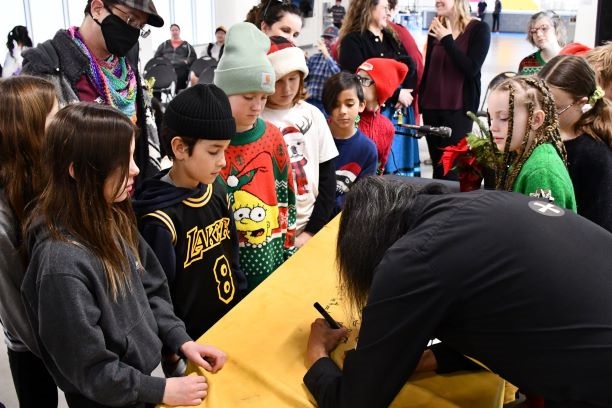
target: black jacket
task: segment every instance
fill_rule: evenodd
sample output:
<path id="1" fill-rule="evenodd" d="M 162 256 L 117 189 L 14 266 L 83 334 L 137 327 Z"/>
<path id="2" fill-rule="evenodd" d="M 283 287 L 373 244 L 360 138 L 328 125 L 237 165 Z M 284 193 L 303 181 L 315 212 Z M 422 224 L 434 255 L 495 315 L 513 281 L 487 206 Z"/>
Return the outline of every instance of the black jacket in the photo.
<path id="1" fill-rule="evenodd" d="M 347 353 L 342 372 L 328 357 L 318 360 L 306 374 L 304 381 L 321 408 L 387 407 L 411 375 L 430 339 L 438 337 L 447 347 L 476 359 L 522 390 L 541 396 L 556 406 L 578 407 L 588 402 L 601 407 L 612 406 L 612 296 L 612 258 L 608 255 L 612 244 L 612 234 L 574 213 L 516 193 L 492 191 L 481 191 L 435 196 L 420 195 L 408 214 L 408 232 L 389 248 L 375 270 L 363 316 L 357 348 Z"/>
<path id="2" fill-rule="evenodd" d="M 391 58 L 405 64 L 408 68 L 408 72 L 401 86 L 404 89 L 415 89 L 417 76 L 416 69 L 416 63 L 408 54 L 401 43 L 398 42 L 389 30 L 383 30 L 383 39 L 381 42 L 371 31 L 349 33 L 342 39 L 339 50 L 339 64 L 342 70 L 355 73 L 358 67 L 365 61 L 370 58 Z M 398 89 L 390 99 L 390 104 L 394 105 L 397 100 L 399 93 Z"/>

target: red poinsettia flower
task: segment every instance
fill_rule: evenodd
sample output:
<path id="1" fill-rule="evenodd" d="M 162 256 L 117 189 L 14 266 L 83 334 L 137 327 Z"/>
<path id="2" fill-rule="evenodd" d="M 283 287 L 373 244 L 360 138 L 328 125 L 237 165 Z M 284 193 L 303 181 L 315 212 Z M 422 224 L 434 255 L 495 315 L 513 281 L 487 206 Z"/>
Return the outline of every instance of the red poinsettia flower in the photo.
<path id="1" fill-rule="evenodd" d="M 476 156 L 470 147 L 466 138 L 462 138 L 457 145 L 445 147 L 440 162 L 442 164 L 445 176 L 451 169 L 457 169 L 459 177 L 461 191 L 469 191 L 480 188 L 482 180 L 482 173 L 480 165 Z"/>
<path id="2" fill-rule="evenodd" d="M 469 154 L 470 149 L 468 144 L 466 138 L 462 138 L 458 144 L 453 146 L 450 146 L 443 148 L 443 152 L 440 163 L 443 167 L 444 173 L 445 176 L 455 165 L 455 161 L 459 158 Z"/>

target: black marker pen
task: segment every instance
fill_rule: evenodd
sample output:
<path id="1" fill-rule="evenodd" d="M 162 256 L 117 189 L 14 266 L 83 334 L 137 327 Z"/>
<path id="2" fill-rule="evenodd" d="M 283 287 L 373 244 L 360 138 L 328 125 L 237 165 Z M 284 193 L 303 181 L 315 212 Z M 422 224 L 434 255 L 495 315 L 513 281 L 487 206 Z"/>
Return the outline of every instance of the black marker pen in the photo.
<path id="1" fill-rule="evenodd" d="M 314 302 L 314 306 L 324 318 L 330 326 L 331 328 L 336 329 L 340 329 L 341 327 L 330 315 L 318 302 Z"/>

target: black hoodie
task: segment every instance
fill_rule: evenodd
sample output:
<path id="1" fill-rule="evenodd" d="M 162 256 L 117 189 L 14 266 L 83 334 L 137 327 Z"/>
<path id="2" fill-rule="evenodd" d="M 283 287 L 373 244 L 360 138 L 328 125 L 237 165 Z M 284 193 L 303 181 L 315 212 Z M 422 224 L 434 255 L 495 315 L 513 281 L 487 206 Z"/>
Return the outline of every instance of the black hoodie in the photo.
<path id="1" fill-rule="evenodd" d="M 197 339 L 240 300 L 247 286 L 246 278 L 239 267 L 238 253 L 238 242 L 233 216 L 227 200 L 227 194 L 223 186 L 217 183 L 207 185 L 201 184 L 195 189 L 178 187 L 161 180 L 168 173 L 168 169 L 145 181 L 137 193 L 133 205 L 138 218 L 140 231 L 157 256 L 168 278 L 172 298 L 176 314 L 185 322 L 189 335 Z"/>

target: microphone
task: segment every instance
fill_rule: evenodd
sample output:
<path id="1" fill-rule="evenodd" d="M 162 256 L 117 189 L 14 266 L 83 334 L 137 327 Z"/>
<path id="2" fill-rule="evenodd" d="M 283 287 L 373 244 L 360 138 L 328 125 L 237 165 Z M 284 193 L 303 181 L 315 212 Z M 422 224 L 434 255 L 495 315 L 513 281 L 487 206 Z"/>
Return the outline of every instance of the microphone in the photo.
<path id="1" fill-rule="evenodd" d="M 444 138 L 450 138 L 452 134 L 452 129 L 444 126 L 436 127 L 425 125 L 421 126 L 408 124 L 398 124 L 398 126 L 409 129 L 417 131 L 417 134 L 424 135 L 432 135 Z"/>

